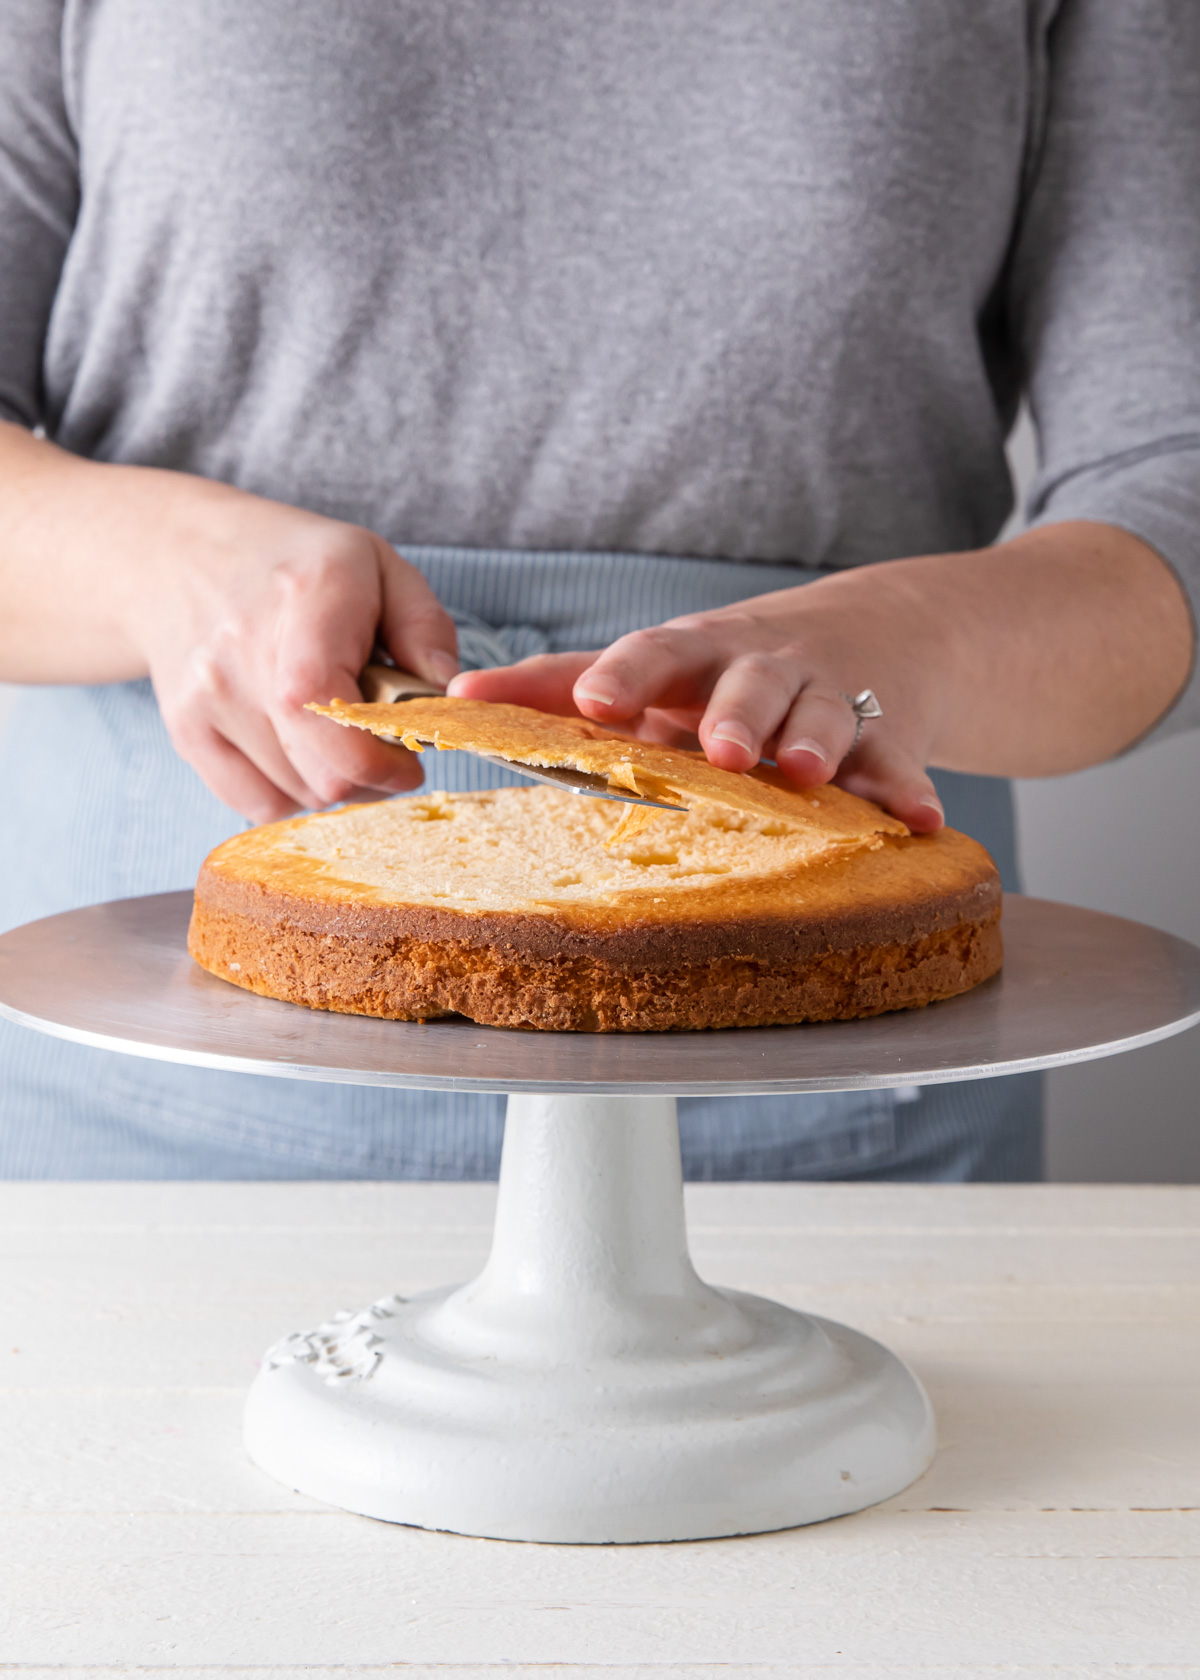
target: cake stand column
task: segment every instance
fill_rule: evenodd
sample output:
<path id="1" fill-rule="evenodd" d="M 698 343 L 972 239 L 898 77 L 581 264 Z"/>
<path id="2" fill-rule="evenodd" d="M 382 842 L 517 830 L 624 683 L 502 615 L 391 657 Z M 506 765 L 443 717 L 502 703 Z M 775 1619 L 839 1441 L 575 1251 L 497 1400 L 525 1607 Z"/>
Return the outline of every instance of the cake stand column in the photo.
<path id="1" fill-rule="evenodd" d="M 934 1444 L 931 1410 L 916 1378 L 887 1349 L 855 1332 L 754 1296 L 710 1288 L 694 1272 L 687 1250 L 674 1098 L 554 1095 L 510 1097 L 493 1246 L 484 1270 L 471 1283 L 405 1300 L 394 1296 L 283 1341 L 269 1352 L 247 1402 L 246 1439 L 252 1458 L 283 1482 L 352 1510 L 390 1520 L 499 1538 L 567 1542 L 649 1541 L 708 1537 L 790 1526 L 859 1509 L 901 1490 L 927 1466 Z"/>
<path id="2" fill-rule="evenodd" d="M 745 1336 L 740 1316 L 721 1294 L 700 1282 L 687 1250 L 675 1099 L 668 1097 L 513 1095 L 508 1100 L 499 1193 L 491 1255 L 480 1277 L 448 1297 L 436 1320 L 436 1334 L 464 1355 L 507 1357 L 549 1368 L 591 1360 L 658 1354 L 667 1344 L 681 1354 L 684 1344 L 730 1352 Z"/>

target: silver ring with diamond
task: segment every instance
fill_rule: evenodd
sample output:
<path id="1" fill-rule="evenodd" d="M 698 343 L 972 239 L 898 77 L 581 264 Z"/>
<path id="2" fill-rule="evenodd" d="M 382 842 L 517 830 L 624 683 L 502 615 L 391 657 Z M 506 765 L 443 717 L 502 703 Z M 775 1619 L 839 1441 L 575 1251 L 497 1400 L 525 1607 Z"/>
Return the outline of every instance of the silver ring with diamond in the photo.
<path id="1" fill-rule="evenodd" d="M 849 751 L 852 752 L 857 747 L 865 722 L 881 717 L 884 713 L 873 690 L 866 688 L 854 697 L 844 693 L 840 696 L 847 702 L 854 714 L 856 721 L 855 733 Z"/>

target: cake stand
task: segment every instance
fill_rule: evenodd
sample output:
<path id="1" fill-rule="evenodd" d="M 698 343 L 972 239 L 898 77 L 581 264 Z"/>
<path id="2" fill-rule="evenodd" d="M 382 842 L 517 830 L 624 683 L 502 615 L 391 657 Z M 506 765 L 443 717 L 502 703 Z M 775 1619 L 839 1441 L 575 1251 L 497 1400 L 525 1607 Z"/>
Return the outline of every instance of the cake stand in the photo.
<path id="1" fill-rule="evenodd" d="M 176 893 L 94 906 L 27 925 L 0 938 L 0 1013 L 36 1029 L 104 1049 L 199 1066 L 295 1078 L 510 1094 L 495 1229 L 490 1259 L 475 1280 L 406 1299 L 392 1293 L 271 1347 L 248 1397 L 245 1440 L 253 1460 L 284 1483 L 355 1512 L 406 1524 L 509 1539 L 562 1542 L 636 1542 L 723 1536 L 799 1525 L 857 1510 L 899 1492 L 923 1471 L 935 1450 L 932 1411 L 918 1380 L 893 1354 L 861 1333 L 754 1296 L 710 1287 L 695 1274 L 686 1248 L 675 1096 L 777 1094 L 946 1082 L 1062 1065 L 1145 1045 L 1200 1021 L 1200 951 L 1169 935 L 1109 916 L 1016 896 L 1006 899 L 1004 973 L 958 1000 L 860 1022 L 672 1035 L 547 1034 L 482 1028 L 461 1018 L 424 1025 L 314 1012 L 240 991 L 193 965 L 183 946 L 191 894 Z"/>

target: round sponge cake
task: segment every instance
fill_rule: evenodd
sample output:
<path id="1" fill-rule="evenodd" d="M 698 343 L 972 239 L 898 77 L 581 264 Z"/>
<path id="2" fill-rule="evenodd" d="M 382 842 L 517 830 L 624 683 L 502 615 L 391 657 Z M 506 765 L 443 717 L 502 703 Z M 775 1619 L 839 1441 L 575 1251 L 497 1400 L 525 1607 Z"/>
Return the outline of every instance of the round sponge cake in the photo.
<path id="1" fill-rule="evenodd" d="M 955 996 L 1001 967 L 1001 892 L 995 867 L 981 846 L 952 830 L 915 838 L 881 815 L 877 831 L 846 821 L 841 790 L 816 790 L 837 805 L 841 827 L 798 824 L 700 799 L 686 812 L 625 815 L 631 808 L 538 787 L 469 794 L 412 796 L 269 825 L 237 836 L 211 853 L 198 880 L 188 949 L 209 972 L 258 993 L 318 1008 L 410 1020 L 459 1014 L 484 1024 L 552 1030 L 619 1031 L 720 1028 L 862 1017 Z"/>

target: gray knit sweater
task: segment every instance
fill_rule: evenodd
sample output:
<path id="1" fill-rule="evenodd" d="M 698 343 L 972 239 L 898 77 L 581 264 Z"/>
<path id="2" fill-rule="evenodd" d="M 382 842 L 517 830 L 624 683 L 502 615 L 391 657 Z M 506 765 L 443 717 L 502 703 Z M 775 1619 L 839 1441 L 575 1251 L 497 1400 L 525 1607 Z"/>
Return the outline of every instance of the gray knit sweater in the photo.
<path id="1" fill-rule="evenodd" d="M 1033 403 L 1043 457 L 1030 517 L 1107 519 L 1149 540 L 1200 597 L 1200 0 L 190 0 L 5 0 L 0 13 L 0 411 L 95 459 L 178 467 L 373 526 L 396 542 L 796 561 L 828 568 L 989 542 L 1011 506 L 1002 444 L 1022 388 Z M 1165 727 L 1200 719 L 1196 683 Z"/>

